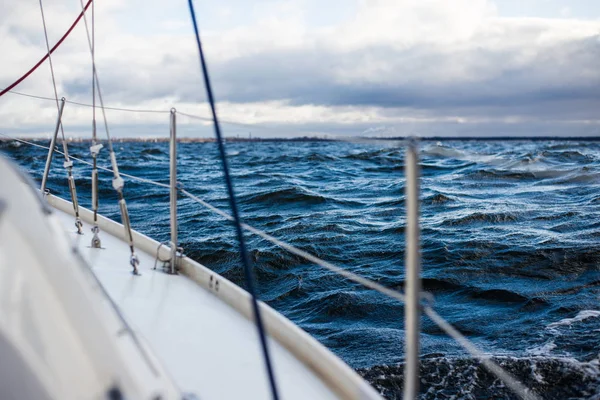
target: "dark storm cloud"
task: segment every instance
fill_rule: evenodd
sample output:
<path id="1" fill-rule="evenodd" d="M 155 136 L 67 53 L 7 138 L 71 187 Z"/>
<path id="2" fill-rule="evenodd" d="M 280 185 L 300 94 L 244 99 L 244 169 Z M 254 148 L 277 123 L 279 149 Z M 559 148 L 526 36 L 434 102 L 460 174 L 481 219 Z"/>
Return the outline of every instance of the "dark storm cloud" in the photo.
<path id="1" fill-rule="evenodd" d="M 333 54 L 320 51 L 261 54 L 214 65 L 213 74 L 221 100 L 243 102 L 285 99 L 296 105 L 309 104 L 336 106 L 359 106 L 404 107 L 423 109 L 454 108 L 487 108 L 494 107 L 511 109 L 557 101 L 562 102 L 586 100 L 593 106 L 600 98 L 600 74 L 596 68 L 600 63 L 600 39 L 594 38 L 563 43 L 540 51 L 523 66 L 514 60 L 521 56 L 521 49 L 497 51 L 479 49 L 450 52 L 433 48 L 418 50 L 399 51 L 389 48 L 372 48 L 345 54 Z M 338 76 L 340 69 L 350 71 L 368 63 L 380 63 L 386 66 L 386 74 L 341 81 Z M 465 63 L 465 76 L 452 80 L 442 80 L 437 77 L 445 75 L 445 66 L 456 61 Z"/>

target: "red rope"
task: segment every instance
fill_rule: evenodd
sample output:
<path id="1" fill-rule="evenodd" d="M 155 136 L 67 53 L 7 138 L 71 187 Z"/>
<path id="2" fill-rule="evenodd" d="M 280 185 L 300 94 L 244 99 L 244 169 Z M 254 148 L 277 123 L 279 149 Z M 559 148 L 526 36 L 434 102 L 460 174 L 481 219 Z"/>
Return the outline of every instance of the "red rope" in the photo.
<path id="1" fill-rule="evenodd" d="M 35 71 L 49 56 L 51 54 L 58 48 L 75 27 L 83 16 L 84 12 L 83 10 L 70 27 L 57 43 L 51 48 L 49 54 L 48 53 L 34 65 L 31 69 L 9 86 L 0 92 L 0 97 L 12 89 L 20 83 Z M 84 10 L 86 10 L 92 2 L 94 0 L 88 0 L 87 4 L 85 5 Z"/>

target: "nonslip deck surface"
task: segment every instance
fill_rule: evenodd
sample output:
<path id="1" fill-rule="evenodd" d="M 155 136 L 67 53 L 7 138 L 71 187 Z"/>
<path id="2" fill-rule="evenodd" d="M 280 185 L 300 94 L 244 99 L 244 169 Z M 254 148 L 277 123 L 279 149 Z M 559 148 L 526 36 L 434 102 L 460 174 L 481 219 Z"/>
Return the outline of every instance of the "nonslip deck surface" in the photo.
<path id="1" fill-rule="evenodd" d="M 129 248 L 126 243 L 105 232 L 100 233 L 103 249 L 90 248 L 91 226 L 84 222 L 84 235 L 77 235 L 74 226 L 74 217 L 57 210 L 55 213 L 85 259 L 139 336 L 146 342 L 163 363 L 183 392 L 195 393 L 199 399 L 235 399 L 240 398 L 267 399 L 271 397 L 255 326 L 227 304 L 186 277 L 169 275 L 159 270 L 154 270 L 155 256 L 136 250 L 140 261 L 141 276 L 132 275 L 129 263 Z M 268 339 L 276 375 L 276 379 L 282 399 L 333 399 L 337 396 L 308 368 L 276 341 Z"/>

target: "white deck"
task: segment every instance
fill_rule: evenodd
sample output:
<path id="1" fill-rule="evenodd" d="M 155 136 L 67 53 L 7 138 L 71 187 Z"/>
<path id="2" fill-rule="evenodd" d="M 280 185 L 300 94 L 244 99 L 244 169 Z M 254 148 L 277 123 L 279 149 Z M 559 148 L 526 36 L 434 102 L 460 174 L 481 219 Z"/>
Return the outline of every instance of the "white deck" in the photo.
<path id="1" fill-rule="evenodd" d="M 129 248 L 125 243 L 106 232 L 101 232 L 102 246 L 106 249 L 93 249 L 89 247 L 91 239 L 90 225 L 84 222 L 84 235 L 76 235 L 73 217 L 56 209 L 56 214 L 75 242 L 79 250 L 140 337 L 148 343 L 163 363 L 183 392 L 194 393 L 200 399 L 235 399 L 240 398 L 267 399 L 271 397 L 255 326 L 230 306 L 186 277 L 169 275 L 159 270 L 153 270 L 154 256 L 136 249 L 140 262 L 141 276 L 132 276 L 129 261 Z M 332 399 L 338 397 L 313 372 L 276 341 L 268 338 L 278 387 L 282 399 Z"/>

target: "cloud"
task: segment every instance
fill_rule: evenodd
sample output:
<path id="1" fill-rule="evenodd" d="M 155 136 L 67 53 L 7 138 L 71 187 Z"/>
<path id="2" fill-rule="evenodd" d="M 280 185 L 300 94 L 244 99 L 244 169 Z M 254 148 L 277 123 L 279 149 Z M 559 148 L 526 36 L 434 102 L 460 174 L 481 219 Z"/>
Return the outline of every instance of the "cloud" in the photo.
<path id="1" fill-rule="evenodd" d="M 256 126 L 257 136 L 263 126 L 266 134 L 307 132 L 361 134 L 419 131 L 422 135 L 452 133 L 554 133 L 599 134 L 600 78 L 600 20 L 509 18 L 499 15 L 494 2 L 483 0 L 369 0 L 346 6 L 344 19 L 333 24 L 314 24 L 312 18 L 310 0 L 260 3 L 260 14 L 239 2 L 235 7 L 223 6 L 210 15 L 222 22 L 237 18 L 232 10 L 244 12 L 250 17 L 243 24 L 223 24 L 226 29 L 208 21 L 203 37 L 220 112 L 226 119 Z M 135 19 L 135 11 L 116 2 L 98 7 L 98 67 L 106 103 L 136 108 L 156 107 L 166 110 L 173 106 L 208 116 L 193 35 L 184 29 L 187 15 L 171 15 L 161 22 L 159 16 L 169 11 L 147 5 L 144 12 L 149 21 L 158 21 L 155 28 L 124 28 L 117 23 L 124 14 Z M 7 84 L 45 52 L 41 28 L 30 16 L 40 11 L 19 2 L 1 21 L 0 51 L 11 56 L 7 68 L 0 72 L 0 86 Z M 73 100 L 89 102 L 91 69 L 83 30 L 81 26 L 54 57 L 60 92 Z M 6 96 L 0 99 L 0 128 L 4 131 L 29 126 L 32 132 L 51 121 L 55 112 L 51 105 Z M 77 13 L 77 8 L 48 4 L 47 19 L 52 22 L 52 36 L 57 39 Z M 46 65 L 18 90 L 51 96 L 52 92 Z M 161 123 L 158 116 L 120 114 L 112 124 L 123 125 Z M 89 109 L 73 112 L 74 128 L 89 126 Z"/>

